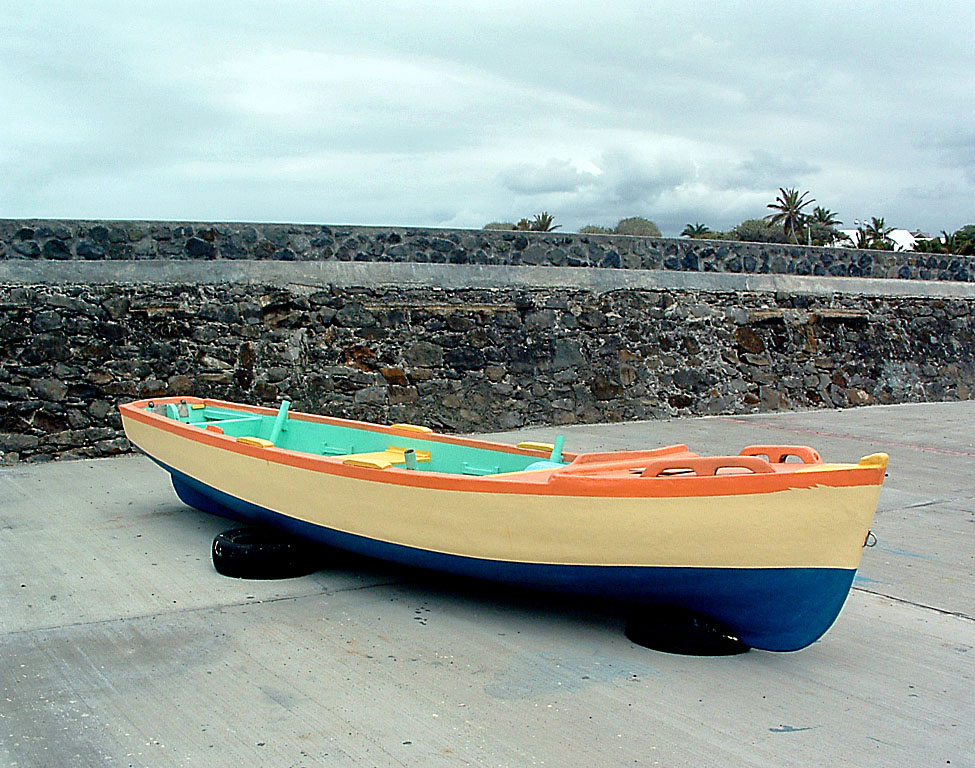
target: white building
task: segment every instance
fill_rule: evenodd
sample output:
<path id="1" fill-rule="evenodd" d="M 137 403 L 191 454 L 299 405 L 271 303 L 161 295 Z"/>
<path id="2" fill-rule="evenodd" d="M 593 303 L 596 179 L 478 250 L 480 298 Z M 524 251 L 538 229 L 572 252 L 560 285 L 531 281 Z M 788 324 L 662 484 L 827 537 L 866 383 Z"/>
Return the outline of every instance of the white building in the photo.
<path id="1" fill-rule="evenodd" d="M 923 235 L 919 232 L 912 233 L 911 231 L 904 229 L 894 229 L 888 235 L 889 239 L 893 241 L 895 245 L 894 251 L 913 251 L 918 240 L 924 239 Z M 837 230 L 847 236 L 854 245 L 857 241 L 858 229 L 853 229 L 846 228 Z M 835 244 L 839 247 L 850 247 L 850 243 L 846 241 L 842 241 Z"/>

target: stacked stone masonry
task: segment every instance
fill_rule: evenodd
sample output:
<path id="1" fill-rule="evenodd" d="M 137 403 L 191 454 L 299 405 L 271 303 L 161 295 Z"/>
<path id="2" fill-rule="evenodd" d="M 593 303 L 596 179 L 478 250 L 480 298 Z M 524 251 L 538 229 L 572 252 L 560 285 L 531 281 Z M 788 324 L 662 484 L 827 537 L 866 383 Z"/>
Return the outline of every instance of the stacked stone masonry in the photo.
<path id="1" fill-rule="evenodd" d="M 938 299 L 630 289 L 611 292 L 526 288 L 452 290 L 402 286 L 363 288 L 213 284 L 43 285 L 0 285 L 0 446 L 6 462 L 109 455 L 128 450 L 115 406 L 123 400 L 164 395 L 198 395 L 271 405 L 288 396 L 296 409 L 382 422 L 414 422 L 449 431 L 487 431 L 531 425 L 647 419 L 696 414 L 731 414 L 791 408 L 970 398 L 975 374 L 975 298 Z M 107 259 L 119 248 L 131 259 L 144 247 L 154 257 L 185 256 L 194 237 L 220 251 L 242 233 L 199 237 L 206 232 L 171 227 L 169 240 L 158 237 L 163 225 L 103 225 L 98 234 L 52 223 L 15 242 L 36 244 L 44 257 L 58 250 L 47 245 L 56 237 L 73 259 L 100 247 Z M 253 228 L 254 240 L 305 254 L 304 239 L 316 232 L 333 259 L 362 234 L 336 228 Z M 463 244 L 467 255 L 480 238 L 509 246 L 508 257 L 531 252 L 506 236 L 456 233 L 457 240 L 416 233 L 447 259 Z M 388 255 L 393 231 L 366 237 Z M 572 236 L 561 253 L 566 260 L 583 239 Z"/>
<path id="2" fill-rule="evenodd" d="M 273 224 L 0 220 L 0 259 L 101 260 L 124 259 L 231 259 L 318 260 L 583 267 L 765 274 L 782 274 L 968 281 L 975 279 L 972 257 L 735 242 L 577 234 Z"/>

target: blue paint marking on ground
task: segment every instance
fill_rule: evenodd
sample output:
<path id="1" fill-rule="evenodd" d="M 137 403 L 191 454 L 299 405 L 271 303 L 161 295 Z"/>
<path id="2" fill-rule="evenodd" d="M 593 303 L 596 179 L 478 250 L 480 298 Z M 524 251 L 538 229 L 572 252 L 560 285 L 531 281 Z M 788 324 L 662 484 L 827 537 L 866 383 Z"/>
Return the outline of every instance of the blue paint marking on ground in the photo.
<path id="1" fill-rule="evenodd" d="M 920 553 L 914 552 L 908 550 L 890 547 L 886 547 L 878 545 L 876 548 L 880 551 L 895 555 L 927 560 L 937 560 L 937 557 Z"/>
<path id="2" fill-rule="evenodd" d="M 888 585 L 892 583 L 892 582 L 881 580 L 871 578 L 857 574 L 854 579 L 854 585 L 864 583 L 879 584 Z"/>

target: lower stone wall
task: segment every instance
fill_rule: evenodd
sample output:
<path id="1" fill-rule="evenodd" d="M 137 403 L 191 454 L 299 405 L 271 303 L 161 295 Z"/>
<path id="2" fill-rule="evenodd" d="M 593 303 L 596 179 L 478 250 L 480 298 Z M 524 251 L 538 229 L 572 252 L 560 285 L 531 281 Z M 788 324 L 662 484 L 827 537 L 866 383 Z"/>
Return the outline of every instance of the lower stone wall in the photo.
<path id="1" fill-rule="evenodd" d="M 729 414 L 803 407 L 843 407 L 862 404 L 970 398 L 975 381 L 974 298 L 901 298 L 724 291 L 629 289 L 604 292 L 575 288 L 442 289 L 420 286 L 335 287 L 208 284 L 7 285 L 0 286 L 0 447 L 7 462 L 110 455 L 128 450 L 116 409 L 119 401 L 168 394 L 200 395 L 271 405 L 287 395 L 296 409 L 382 422 L 411 421 L 448 431 L 487 431 L 533 424 L 619 421 L 696 414 Z"/>

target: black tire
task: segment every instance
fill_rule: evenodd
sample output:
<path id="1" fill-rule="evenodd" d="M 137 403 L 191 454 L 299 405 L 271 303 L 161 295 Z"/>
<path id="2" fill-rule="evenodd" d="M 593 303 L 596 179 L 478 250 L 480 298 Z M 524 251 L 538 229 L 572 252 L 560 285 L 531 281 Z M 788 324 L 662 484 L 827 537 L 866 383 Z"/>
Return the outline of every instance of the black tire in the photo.
<path id="1" fill-rule="evenodd" d="M 248 527 L 229 530 L 219 534 L 214 538 L 212 548 L 212 561 L 217 572 L 228 577 L 247 579 L 280 579 L 304 576 L 319 570 L 321 566 L 314 547 L 301 539 L 294 538 L 270 529 Z"/>
<path id="2" fill-rule="evenodd" d="M 662 606 L 645 608 L 639 615 L 631 617 L 627 623 L 625 633 L 626 637 L 636 644 L 655 650 L 674 654 L 700 656 L 724 656 L 741 654 L 750 650 L 749 646 L 742 642 L 721 625 L 704 616 L 675 607 Z"/>

